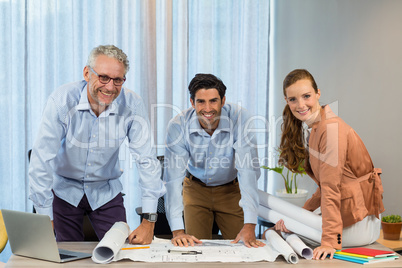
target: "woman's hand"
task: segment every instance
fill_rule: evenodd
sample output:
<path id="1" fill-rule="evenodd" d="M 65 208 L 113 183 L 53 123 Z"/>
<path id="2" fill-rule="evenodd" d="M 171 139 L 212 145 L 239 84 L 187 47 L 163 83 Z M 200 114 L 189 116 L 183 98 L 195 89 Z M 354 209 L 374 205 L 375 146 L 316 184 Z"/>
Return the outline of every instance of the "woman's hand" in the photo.
<path id="1" fill-rule="evenodd" d="M 288 230 L 285 225 L 283 220 L 282 219 L 280 220 L 276 223 L 274 227 L 268 228 L 270 229 L 265 230 L 262 236 L 262 239 L 266 239 L 265 233 L 269 230 L 274 230 L 278 232 L 281 232 L 290 233 L 292 232 Z"/>
<path id="2" fill-rule="evenodd" d="M 292 232 L 288 230 L 285 225 L 283 220 L 281 218 L 275 225 L 273 228 L 274 228 L 274 230 L 281 232 L 290 233 Z"/>
<path id="3" fill-rule="evenodd" d="M 330 255 L 329 259 L 333 259 L 334 254 L 336 250 L 334 248 L 327 246 L 319 246 L 313 250 L 313 259 L 318 260 L 323 260 L 329 255 Z"/>

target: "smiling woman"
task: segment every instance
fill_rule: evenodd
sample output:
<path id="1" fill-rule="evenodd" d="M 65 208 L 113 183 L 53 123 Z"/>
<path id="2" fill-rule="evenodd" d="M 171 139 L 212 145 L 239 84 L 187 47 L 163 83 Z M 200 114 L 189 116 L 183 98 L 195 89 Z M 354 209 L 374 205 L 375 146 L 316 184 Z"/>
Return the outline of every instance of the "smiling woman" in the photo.
<path id="1" fill-rule="evenodd" d="M 318 184 L 317 192 L 303 205 L 305 209 L 313 211 L 320 207 L 322 214 L 322 230 L 321 245 L 314 250 L 314 259 L 325 259 L 328 254 L 333 257 L 335 250 L 343 247 L 362 246 L 375 242 L 378 238 L 380 233 L 380 213 L 384 211 L 382 196 L 381 169 L 374 168 L 371 158 L 363 142 L 354 130 L 341 119 L 334 114 L 328 105 L 320 107 L 319 100 L 321 94 L 312 75 L 305 69 L 296 69 L 289 73 L 283 81 L 283 92 L 287 104 L 283 113 L 284 121 L 282 125 L 282 134 L 280 148 L 280 164 L 299 174 L 298 165 L 304 161 L 305 172 Z M 274 229 L 281 231 L 288 232 L 283 221 L 279 220 Z M 310 135 L 305 141 L 303 123 L 308 126 Z M 359 235 L 354 235 L 355 230 L 360 228 Z"/>
<path id="2" fill-rule="evenodd" d="M 307 125 L 311 126 L 318 114 L 321 109 L 321 107 L 319 103 L 319 99 L 321 94 L 319 89 L 312 87 L 312 82 L 308 79 L 302 79 L 289 86 L 286 90 L 286 95 L 285 99 L 288 105 L 290 110 L 295 117 L 299 120 L 307 123 Z"/>

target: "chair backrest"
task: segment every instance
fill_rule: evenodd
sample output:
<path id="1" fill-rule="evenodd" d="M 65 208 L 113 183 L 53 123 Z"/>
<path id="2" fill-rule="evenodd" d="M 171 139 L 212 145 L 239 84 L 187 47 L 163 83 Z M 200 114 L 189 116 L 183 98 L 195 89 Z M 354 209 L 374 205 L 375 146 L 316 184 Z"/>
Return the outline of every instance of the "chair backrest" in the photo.
<path id="1" fill-rule="evenodd" d="M 164 196 L 163 196 L 158 199 L 158 201 L 157 212 L 165 214 Z M 161 180 L 163 180 L 164 168 L 164 157 L 162 154 L 161 156 L 157 156 L 157 158 L 160 162 L 161 166 Z"/>
<path id="2" fill-rule="evenodd" d="M 170 238 L 171 234 L 171 230 L 166 217 L 165 207 L 164 200 L 164 196 L 163 196 L 158 199 L 157 214 L 158 212 L 158 219 L 155 225 L 154 233 L 156 236 L 160 236 L 162 238 Z M 161 180 L 163 180 L 164 166 L 164 157 L 162 154 L 161 156 L 157 156 L 157 158 L 160 162 L 162 171 L 161 172 Z"/>
<path id="3" fill-rule="evenodd" d="M 3 251 L 7 243 L 8 239 L 8 238 L 4 222 L 1 210 L 0 213 L 0 254 Z"/>

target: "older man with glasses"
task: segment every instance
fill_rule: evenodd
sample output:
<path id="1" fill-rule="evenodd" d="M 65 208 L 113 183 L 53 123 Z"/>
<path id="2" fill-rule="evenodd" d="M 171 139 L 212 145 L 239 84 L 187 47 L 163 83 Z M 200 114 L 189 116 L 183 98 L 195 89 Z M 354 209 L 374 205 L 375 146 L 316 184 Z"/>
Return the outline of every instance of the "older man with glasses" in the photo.
<path id="1" fill-rule="evenodd" d="M 158 198 L 164 194 L 165 188 L 160 178 L 161 170 L 159 162 L 156 157 L 150 132 L 150 125 L 143 101 L 138 95 L 123 86 L 129 67 L 129 62 L 125 53 L 116 46 L 97 46 L 92 50 L 83 71 L 84 80 L 64 85 L 53 92 L 47 101 L 38 135 L 32 150 L 29 172 L 30 193 L 29 197 L 33 202 L 37 213 L 49 215 L 53 222 L 57 241 L 80 241 L 84 240 L 83 227 L 83 216 L 87 214 L 100 240 L 116 221 L 126 221 L 126 213 L 121 192 L 122 184 L 119 179 L 122 174 L 118 159 L 120 146 L 127 137 L 130 151 L 136 161 L 139 174 L 144 218 L 140 226 L 130 234 L 129 241 L 134 244 L 147 244 L 152 242 Z"/>

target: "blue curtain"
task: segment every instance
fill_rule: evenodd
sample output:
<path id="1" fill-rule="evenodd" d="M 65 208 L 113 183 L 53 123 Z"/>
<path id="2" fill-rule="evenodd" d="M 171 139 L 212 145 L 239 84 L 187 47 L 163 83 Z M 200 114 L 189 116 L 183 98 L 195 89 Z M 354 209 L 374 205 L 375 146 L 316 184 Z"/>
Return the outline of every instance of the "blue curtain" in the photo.
<path id="1" fill-rule="evenodd" d="M 32 204 L 28 199 L 28 166 L 27 151 L 31 148 L 36 136 L 45 103 L 50 93 L 62 84 L 82 79 L 82 72 L 91 49 L 101 44 L 113 44 L 123 49 L 129 57 L 131 66 L 125 86 L 137 92 L 147 104 L 158 154 L 163 154 L 163 149 L 167 123 L 173 116 L 190 106 L 187 85 L 196 73 L 213 73 L 222 79 L 227 87 L 227 101 L 240 104 L 255 114 L 260 158 L 267 159 L 268 154 L 267 139 L 268 98 L 269 62 L 269 0 L 135 0 L 40 0 L 0 1 L 0 75 L 2 83 L 0 103 L 1 125 L 0 138 L 1 142 L 0 157 L 0 208 L 32 212 Z M 121 147 L 120 160 L 124 173 L 121 179 L 123 183 L 128 220 L 131 229 L 135 229 L 140 223 L 134 209 L 140 205 L 140 193 L 135 165 L 128 151 L 127 144 Z M 0 256 L 0 261 L 7 261 L 11 252 L 7 248 Z M 265 177 L 260 179 L 260 187 L 266 190 L 268 182 Z"/>

